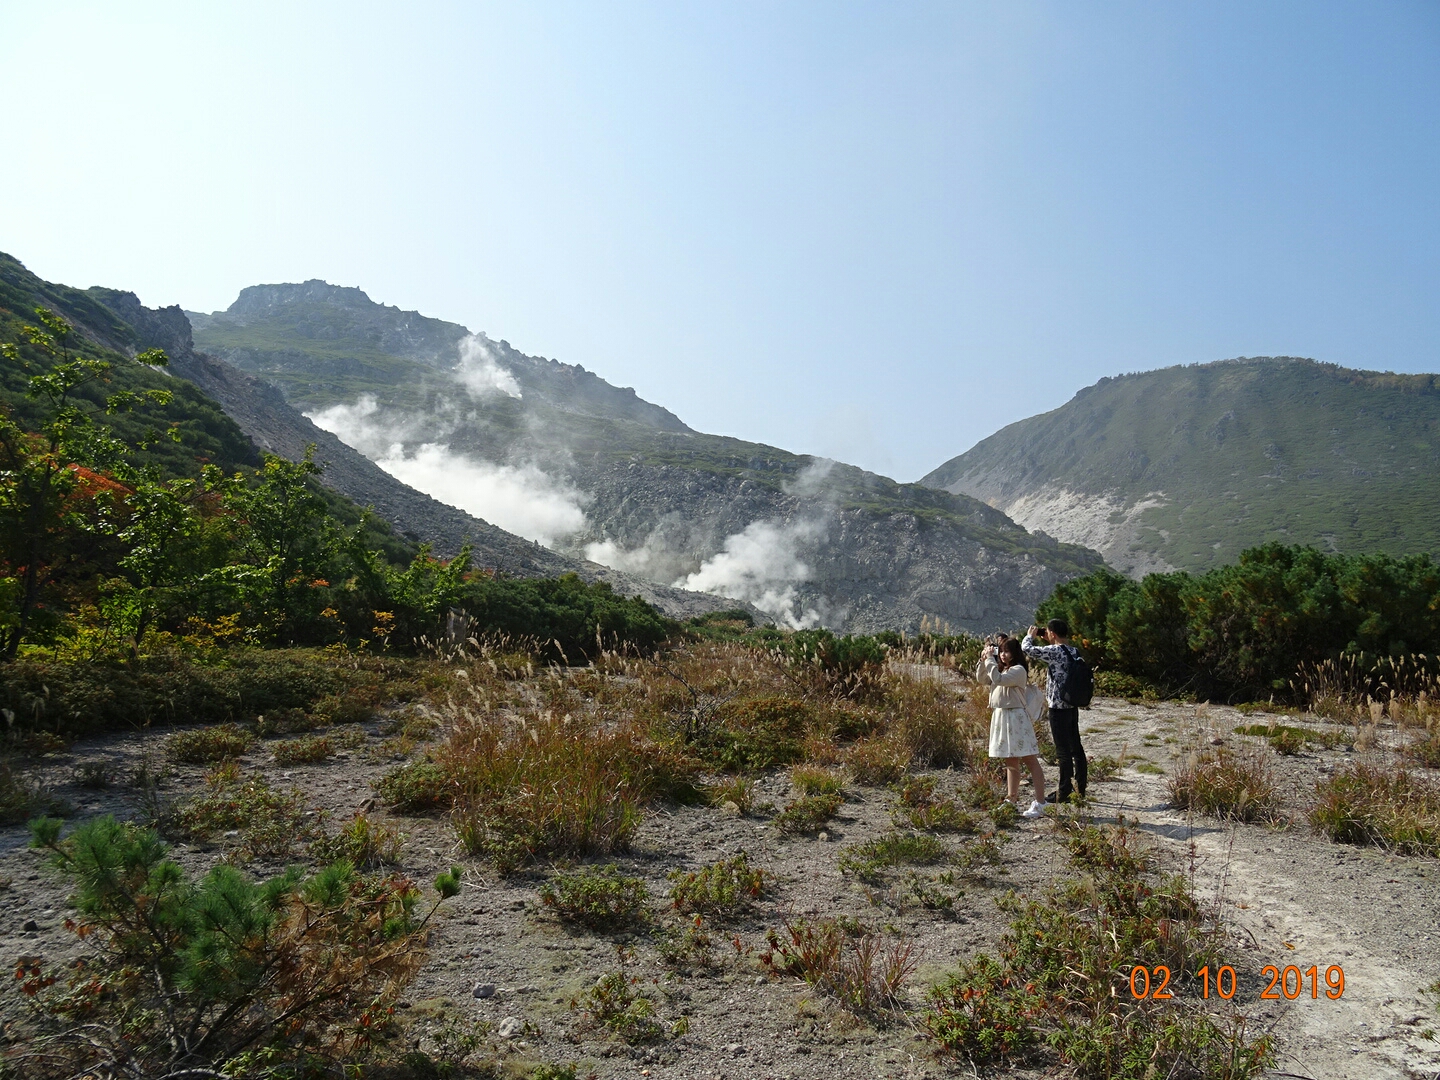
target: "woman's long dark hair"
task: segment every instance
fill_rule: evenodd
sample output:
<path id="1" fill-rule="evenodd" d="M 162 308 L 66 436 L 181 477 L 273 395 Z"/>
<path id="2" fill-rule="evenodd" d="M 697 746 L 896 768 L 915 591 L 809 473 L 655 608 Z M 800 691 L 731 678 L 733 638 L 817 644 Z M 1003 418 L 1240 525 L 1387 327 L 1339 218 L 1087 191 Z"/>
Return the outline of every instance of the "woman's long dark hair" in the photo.
<path id="1" fill-rule="evenodd" d="M 1016 664 L 1020 664 L 1028 673 L 1028 663 L 1025 657 L 1019 639 L 1011 637 L 1004 639 L 1000 647 L 1001 654 L 1009 659 L 1004 666 L 1005 669 Z"/>

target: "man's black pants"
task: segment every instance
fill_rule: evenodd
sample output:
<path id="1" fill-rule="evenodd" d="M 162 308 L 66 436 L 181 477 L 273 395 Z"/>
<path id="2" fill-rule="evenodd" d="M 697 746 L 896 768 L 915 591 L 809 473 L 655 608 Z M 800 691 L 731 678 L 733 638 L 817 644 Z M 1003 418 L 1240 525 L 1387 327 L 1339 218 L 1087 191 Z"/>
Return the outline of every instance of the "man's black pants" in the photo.
<path id="1" fill-rule="evenodd" d="M 1079 729 L 1079 710 L 1075 708 L 1059 709 L 1051 707 L 1049 711 L 1049 721 L 1053 740 L 1056 748 L 1059 766 L 1059 779 L 1058 800 L 1064 802 L 1072 793 L 1072 771 L 1075 789 L 1084 797 L 1087 789 L 1088 763 L 1081 741 Z"/>

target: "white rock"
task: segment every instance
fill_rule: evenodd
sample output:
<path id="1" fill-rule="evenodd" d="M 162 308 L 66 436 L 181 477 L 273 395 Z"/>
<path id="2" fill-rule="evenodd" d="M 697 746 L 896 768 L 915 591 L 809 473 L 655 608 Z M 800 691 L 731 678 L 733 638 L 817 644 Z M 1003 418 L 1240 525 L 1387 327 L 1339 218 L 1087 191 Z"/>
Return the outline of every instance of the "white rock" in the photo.
<path id="1" fill-rule="evenodd" d="M 505 1039 L 511 1039 L 523 1033 L 524 1029 L 524 1021 L 517 1017 L 509 1016 L 501 1020 L 497 1029 L 498 1037 Z"/>

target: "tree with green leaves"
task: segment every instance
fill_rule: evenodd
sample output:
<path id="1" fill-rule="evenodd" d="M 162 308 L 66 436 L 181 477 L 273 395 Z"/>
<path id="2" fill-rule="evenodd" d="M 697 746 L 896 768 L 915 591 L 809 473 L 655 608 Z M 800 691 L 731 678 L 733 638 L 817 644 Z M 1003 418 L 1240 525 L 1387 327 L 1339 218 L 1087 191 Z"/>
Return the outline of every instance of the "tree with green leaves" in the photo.
<path id="1" fill-rule="evenodd" d="M 74 354 L 72 350 L 73 328 L 63 317 L 38 307 L 39 326 L 25 326 L 21 332 L 30 350 L 48 360 L 47 368 L 31 376 L 26 395 L 43 406 L 39 432 L 26 431 L 8 416 L 0 415 L 0 556 L 6 581 L 0 593 L 8 600 L 0 659 L 13 660 L 25 638 L 46 589 L 67 563 L 70 543 L 86 529 L 76 511 L 75 496 L 87 470 L 102 474 L 125 470 L 128 448 L 97 421 L 93 410 L 76 393 L 89 384 L 108 382 L 111 363 Z M 171 399 L 167 390 L 123 391 L 104 400 L 104 414 L 126 411 L 143 401 L 164 405 Z M 25 368 L 31 366 L 15 342 L 0 345 L 5 361 Z M 151 350 L 136 357 L 137 363 L 163 366 L 169 360 L 161 350 Z"/>

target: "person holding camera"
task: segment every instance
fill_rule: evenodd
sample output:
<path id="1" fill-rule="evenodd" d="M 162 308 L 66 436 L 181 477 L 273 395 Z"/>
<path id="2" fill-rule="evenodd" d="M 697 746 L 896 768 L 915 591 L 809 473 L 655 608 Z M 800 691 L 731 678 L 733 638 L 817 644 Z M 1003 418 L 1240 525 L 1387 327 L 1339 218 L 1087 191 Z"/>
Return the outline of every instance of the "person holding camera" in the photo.
<path id="1" fill-rule="evenodd" d="M 1080 651 L 1070 644 L 1068 623 L 1063 618 L 1050 619 L 1045 630 L 1032 625 L 1021 645 L 1024 655 L 1031 659 L 1045 662 L 1048 667 L 1046 694 L 1050 725 L 1059 765 L 1059 785 L 1051 800 L 1065 803 L 1076 790 L 1083 799 L 1087 789 L 1088 765 L 1079 730 L 1079 707 L 1065 696 L 1073 666 L 1086 671 Z M 1089 699 L 1086 695 L 1080 703 L 1088 706 Z M 1042 645 L 1036 640 L 1049 642 Z"/>
<path id="2" fill-rule="evenodd" d="M 1036 797 L 1022 816 L 1031 819 L 1042 817 L 1045 799 L 1044 774 L 1039 762 L 1039 751 L 1027 697 L 1029 685 L 1028 670 L 1020 642 L 1012 637 L 1001 637 L 987 644 L 983 650 L 976 672 L 976 682 L 990 687 L 989 704 L 992 709 L 989 746 L 989 757 L 1005 759 L 1007 785 L 1007 801 L 1016 806 L 1019 795 L 1021 762 L 1029 768 Z"/>

